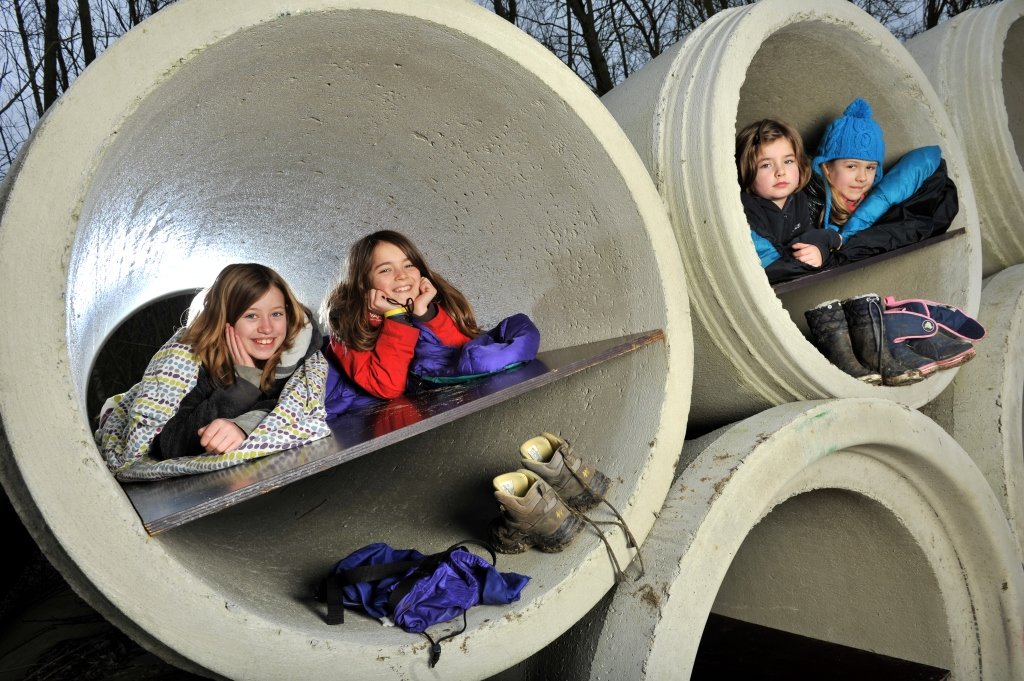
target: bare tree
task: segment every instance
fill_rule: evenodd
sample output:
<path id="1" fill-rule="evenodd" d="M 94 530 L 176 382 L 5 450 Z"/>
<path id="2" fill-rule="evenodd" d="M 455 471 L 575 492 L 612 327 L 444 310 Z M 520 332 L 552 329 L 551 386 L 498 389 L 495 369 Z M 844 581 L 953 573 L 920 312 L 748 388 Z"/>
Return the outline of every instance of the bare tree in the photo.
<path id="1" fill-rule="evenodd" d="M 127 0 L 0 0 L 0 95 L 0 177 L 4 174 L 36 122 L 98 54 L 128 29 L 175 0 L 134 0 L 129 5 Z"/>
<path id="2" fill-rule="evenodd" d="M 91 9 L 89 0 L 78 0 L 77 4 L 78 6 L 79 23 L 81 28 L 81 40 L 84 64 L 87 66 L 96 58 L 96 54 L 94 38 L 92 26 Z"/>

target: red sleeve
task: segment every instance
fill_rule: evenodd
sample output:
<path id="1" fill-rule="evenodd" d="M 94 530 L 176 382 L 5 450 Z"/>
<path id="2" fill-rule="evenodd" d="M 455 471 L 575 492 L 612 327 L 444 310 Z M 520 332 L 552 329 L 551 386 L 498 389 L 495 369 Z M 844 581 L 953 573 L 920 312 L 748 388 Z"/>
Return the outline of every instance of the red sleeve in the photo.
<path id="1" fill-rule="evenodd" d="M 439 304 L 438 311 L 434 318 L 424 324 L 444 345 L 457 347 L 461 347 L 470 341 L 471 339 L 462 333 L 448 314 Z"/>
<path id="2" fill-rule="evenodd" d="M 386 399 L 392 399 L 402 395 L 405 391 L 409 366 L 413 358 L 416 343 L 419 336 L 419 330 L 414 327 L 390 320 L 385 320 L 373 350 L 363 351 L 351 349 L 332 339 L 331 348 L 343 370 L 356 384 L 374 396 Z"/>

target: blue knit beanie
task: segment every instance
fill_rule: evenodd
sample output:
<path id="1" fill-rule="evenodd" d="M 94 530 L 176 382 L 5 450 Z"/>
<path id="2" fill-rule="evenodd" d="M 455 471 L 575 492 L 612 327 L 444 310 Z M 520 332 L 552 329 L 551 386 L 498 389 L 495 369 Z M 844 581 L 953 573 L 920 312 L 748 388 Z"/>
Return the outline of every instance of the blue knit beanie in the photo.
<path id="1" fill-rule="evenodd" d="M 844 112 L 843 116 L 832 121 L 827 128 L 813 163 L 814 172 L 822 176 L 821 164 L 837 159 L 857 159 L 879 163 L 875 180 L 880 180 L 883 174 L 882 165 L 884 158 L 885 148 L 882 130 L 872 117 L 872 109 L 866 100 L 858 98 L 851 102 Z"/>

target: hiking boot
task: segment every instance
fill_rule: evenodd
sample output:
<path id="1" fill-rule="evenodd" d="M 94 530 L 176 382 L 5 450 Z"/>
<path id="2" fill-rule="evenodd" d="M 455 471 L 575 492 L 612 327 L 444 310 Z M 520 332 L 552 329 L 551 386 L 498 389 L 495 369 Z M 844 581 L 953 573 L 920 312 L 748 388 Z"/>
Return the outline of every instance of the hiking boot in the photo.
<path id="1" fill-rule="evenodd" d="M 536 474 L 551 486 L 571 509 L 585 511 L 591 509 L 600 503 L 610 485 L 609 479 L 597 469 L 585 464 L 574 452 L 570 443 L 555 435 L 546 432 L 527 441 L 520 445 L 521 465 Z"/>
<path id="2" fill-rule="evenodd" d="M 923 380 L 937 371 L 938 367 L 934 361 L 917 354 L 906 345 L 906 338 L 915 336 L 912 326 L 907 324 L 901 313 L 893 313 L 892 317 L 883 312 L 882 302 L 877 294 L 867 294 L 845 300 L 841 303 L 847 319 L 853 350 L 861 364 L 872 369 L 876 368 L 881 375 L 883 384 L 889 386 L 909 385 Z M 925 331 L 924 336 L 934 335 L 934 331 L 930 334 Z"/>
<path id="3" fill-rule="evenodd" d="M 821 304 L 805 312 L 805 317 L 808 323 L 812 343 L 831 363 L 846 373 L 866 383 L 876 385 L 882 383 L 882 376 L 877 372 L 867 368 L 857 359 L 851 343 L 849 327 L 839 300 L 832 300 Z"/>
<path id="4" fill-rule="evenodd" d="M 583 526 L 581 519 L 569 509 L 553 488 L 532 471 L 521 469 L 515 472 L 499 475 L 493 479 L 494 495 L 500 506 L 501 515 L 491 523 L 491 541 L 497 551 L 508 554 L 522 553 L 532 546 L 542 551 L 552 553 L 560 551 L 570 544 Z"/>
<path id="5" fill-rule="evenodd" d="M 913 351 L 935 361 L 939 369 L 947 369 L 962 365 L 974 357 L 976 352 L 971 341 L 981 340 L 985 335 L 985 330 L 982 325 L 958 308 L 920 299 L 897 301 L 891 295 L 885 298 L 886 311 L 910 312 L 926 316 L 936 325 L 937 333 L 929 338 L 908 340 L 908 344 Z"/>

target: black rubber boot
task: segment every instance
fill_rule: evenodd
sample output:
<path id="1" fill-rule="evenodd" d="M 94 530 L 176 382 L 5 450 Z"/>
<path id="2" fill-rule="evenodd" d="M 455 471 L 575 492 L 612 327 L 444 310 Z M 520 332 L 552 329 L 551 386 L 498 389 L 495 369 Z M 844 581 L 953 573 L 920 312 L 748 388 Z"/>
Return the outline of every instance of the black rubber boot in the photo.
<path id="1" fill-rule="evenodd" d="M 808 323 L 812 343 L 833 364 L 851 376 L 870 384 L 880 384 L 883 380 L 879 373 L 865 367 L 857 358 L 852 347 L 847 320 L 839 300 L 832 300 L 821 304 L 805 312 L 805 317 Z"/>
<path id="2" fill-rule="evenodd" d="M 858 359 L 864 366 L 877 369 L 881 375 L 883 384 L 889 386 L 907 385 L 921 381 L 937 371 L 937 363 L 913 352 L 904 341 L 895 343 L 890 334 L 899 333 L 899 318 L 893 318 L 894 328 L 886 330 L 882 302 L 877 294 L 867 294 L 842 301 L 842 306 L 846 315 L 853 349 Z"/>

